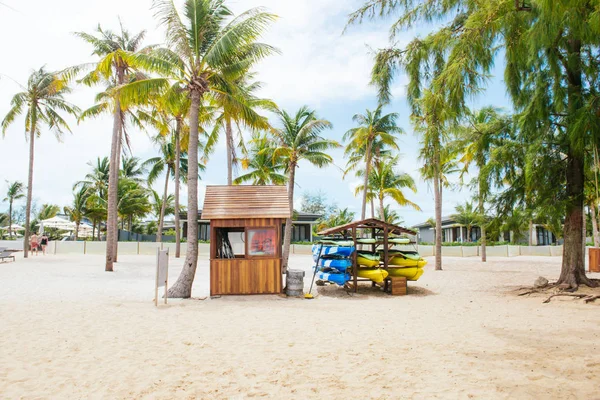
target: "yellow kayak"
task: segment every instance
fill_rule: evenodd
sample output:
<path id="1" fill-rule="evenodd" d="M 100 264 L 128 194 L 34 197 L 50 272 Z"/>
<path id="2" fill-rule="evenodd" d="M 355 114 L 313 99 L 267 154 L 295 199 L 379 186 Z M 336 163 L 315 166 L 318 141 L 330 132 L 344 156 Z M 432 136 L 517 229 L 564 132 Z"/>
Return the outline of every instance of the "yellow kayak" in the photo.
<path id="1" fill-rule="evenodd" d="M 385 279 L 388 275 L 388 272 L 382 269 L 378 268 L 358 268 L 358 277 L 365 278 L 369 279 L 376 283 L 383 283 Z"/>
<path id="2" fill-rule="evenodd" d="M 390 268 L 387 270 L 390 277 L 406 277 L 410 281 L 416 281 L 423 275 L 424 271 L 422 268 L 414 267 L 410 267 L 408 268 Z"/>
<path id="3" fill-rule="evenodd" d="M 422 258 L 418 260 L 407 259 L 402 257 L 394 257 L 389 260 L 389 265 L 405 267 L 414 267 L 423 268 L 427 263 L 427 261 Z"/>
<path id="4" fill-rule="evenodd" d="M 372 258 L 369 258 L 361 256 L 360 253 L 357 256 L 357 264 L 360 265 L 367 267 L 374 267 L 379 266 L 380 262 L 379 261 Z"/>

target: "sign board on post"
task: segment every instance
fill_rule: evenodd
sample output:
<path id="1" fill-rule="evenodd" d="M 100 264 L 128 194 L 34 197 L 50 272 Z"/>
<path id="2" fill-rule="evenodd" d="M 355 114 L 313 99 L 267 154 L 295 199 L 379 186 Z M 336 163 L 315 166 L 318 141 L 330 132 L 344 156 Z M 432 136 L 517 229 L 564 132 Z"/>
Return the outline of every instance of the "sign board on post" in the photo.
<path id="1" fill-rule="evenodd" d="M 158 306 L 158 288 L 164 286 L 164 303 L 167 304 L 168 277 L 168 273 L 169 249 L 161 250 L 158 247 L 157 252 L 157 262 L 156 275 L 155 298 L 155 305 Z"/>

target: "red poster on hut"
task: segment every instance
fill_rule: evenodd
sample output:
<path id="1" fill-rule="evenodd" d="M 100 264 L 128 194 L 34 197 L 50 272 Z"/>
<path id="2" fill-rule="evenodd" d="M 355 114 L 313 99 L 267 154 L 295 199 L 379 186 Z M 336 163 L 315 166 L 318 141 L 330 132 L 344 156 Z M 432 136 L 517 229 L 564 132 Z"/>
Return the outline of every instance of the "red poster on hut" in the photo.
<path id="1" fill-rule="evenodd" d="M 272 228 L 260 228 L 256 229 L 248 229 L 249 256 L 271 256 L 275 255 L 276 229 Z"/>

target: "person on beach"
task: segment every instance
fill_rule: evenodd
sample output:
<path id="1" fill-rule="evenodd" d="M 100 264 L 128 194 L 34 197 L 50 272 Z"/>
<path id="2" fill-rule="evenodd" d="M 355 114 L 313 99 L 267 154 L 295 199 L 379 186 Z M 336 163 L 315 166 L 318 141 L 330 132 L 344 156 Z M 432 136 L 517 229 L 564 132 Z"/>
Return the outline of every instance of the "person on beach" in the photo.
<path id="1" fill-rule="evenodd" d="M 48 240 L 49 240 L 45 233 L 41 235 L 40 241 L 40 245 L 42 249 L 43 255 L 46 255 L 46 248 L 48 244 Z"/>
<path id="2" fill-rule="evenodd" d="M 38 241 L 38 237 L 34 232 L 30 237 L 30 246 L 32 254 L 35 250 L 35 254 L 38 255 L 38 248 L 39 244 Z"/>

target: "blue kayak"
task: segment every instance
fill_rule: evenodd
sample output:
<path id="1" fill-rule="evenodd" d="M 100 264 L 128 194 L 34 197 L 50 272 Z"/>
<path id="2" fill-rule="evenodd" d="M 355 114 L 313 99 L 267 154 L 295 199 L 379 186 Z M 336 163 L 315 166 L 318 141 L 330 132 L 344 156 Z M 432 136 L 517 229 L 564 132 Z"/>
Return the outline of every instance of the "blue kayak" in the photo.
<path id="1" fill-rule="evenodd" d="M 350 280 L 350 275 L 342 273 L 327 273 L 321 272 L 317 274 L 318 278 L 319 279 L 325 281 L 332 282 L 340 286 L 343 286 L 346 282 Z"/>
<path id="2" fill-rule="evenodd" d="M 324 267 L 334 268 L 340 271 L 344 271 L 352 266 L 352 260 L 350 259 L 321 259 L 319 262 L 319 267 L 325 268 Z"/>
<path id="3" fill-rule="evenodd" d="M 355 250 L 354 246 L 347 247 L 349 246 L 328 246 L 324 245 L 321 253 L 321 257 L 333 256 L 348 257 L 352 255 Z M 313 245 L 312 248 L 313 260 L 316 261 L 318 256 L 321 245 Z"/>

